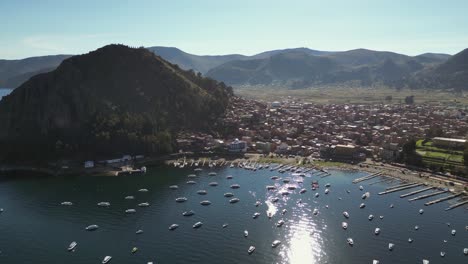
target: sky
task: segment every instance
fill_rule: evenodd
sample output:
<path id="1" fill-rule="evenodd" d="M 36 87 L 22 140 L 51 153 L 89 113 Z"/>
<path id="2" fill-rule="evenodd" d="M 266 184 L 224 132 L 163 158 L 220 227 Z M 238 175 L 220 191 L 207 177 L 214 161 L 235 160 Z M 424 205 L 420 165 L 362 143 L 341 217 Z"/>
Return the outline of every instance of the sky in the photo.
<path id="1" fill-rule="evenodd" d="M 167 46 L 176 47 L 193 54 L 202 55 L 240 54 L 251 55 L 269 50 L 301 47 L 329 51 L 339 51 L 359 48 L 392 51 L 409 55 L 416 55 L 427 52 L 454 54 L 468 47 L 468 0 L 462 0 L 286 0 L 129 0 L 0 0 L 0 59 L 12 59 L 55 54 L 82 54 L 112 43 L 120 43 L 132 46 Z"/>

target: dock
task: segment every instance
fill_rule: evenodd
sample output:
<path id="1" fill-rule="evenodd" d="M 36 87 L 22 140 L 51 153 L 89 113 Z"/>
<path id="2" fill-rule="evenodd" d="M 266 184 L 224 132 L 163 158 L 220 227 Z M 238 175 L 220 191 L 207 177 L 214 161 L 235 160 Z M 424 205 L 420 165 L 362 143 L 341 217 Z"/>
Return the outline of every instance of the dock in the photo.
<path id="1" fill-rule="evenodd" d="M 455 208 L 459 207 L 463 205 L 468 204 L 468 200 L 464 200 L 464 201 L 454 204 L 445 209 L 445 211 L 451 210 Z"/>
<path id="2" fill-rule="evenodd" d="M 356 179 L 352 181 L 354 183 L 358 183 L 364 181 L 380 176 L 381 173 L 382 175 L 382 172 L 379 172 L 369 175 L 359 178 Z"/>
<path id="3" fill-rule="evenodd" d="M 423 183 L 412 183 L 411 185 L 407 185 L 393 188 L 389 190 L 377 193 L 380 195 L 388 194 L 391 193 L 407 189 L 413 188 L 424 185 Z"/>
<path id="4" fill-rule="evenodd" d="M 413 183 L 405 183 L 403 184 L 402 184 L 391 186 L 387 188 L 386 189 L 386 190 L 390 190 L 399 188 L 409 186 L 415 184 Z"/>
<path id="5" fill-rule="evenodd" d="M 444 193 L 448 192 L 448 190 L 446 190 L 442 191 L 435 192 L 428 194 L 419 196 L 408 200 L 409 201 L 411 202 L 412 201 L 423 199 L 434 196 Z"/>
<path id="6" fill-rule="evenodd" d="M 433 187 L 428 187 L 426 188 L 425 188 L 418 190 L 408 193 L 401 195 L 400 194 L 400 198 L 404 198 L 410 196 L 426 191 L 433 189 L 435 188 Z"/>
<path id="7" fill-rule="evenodd" d="M 459 192 L 461 193 L 454 194 L 449 196 L 444 197 L 428 202 L 423 205 L 427 206 L 431 206 L 430 205 L 445 201 L 455 198 L 463 194 L 463 193 Z"/>

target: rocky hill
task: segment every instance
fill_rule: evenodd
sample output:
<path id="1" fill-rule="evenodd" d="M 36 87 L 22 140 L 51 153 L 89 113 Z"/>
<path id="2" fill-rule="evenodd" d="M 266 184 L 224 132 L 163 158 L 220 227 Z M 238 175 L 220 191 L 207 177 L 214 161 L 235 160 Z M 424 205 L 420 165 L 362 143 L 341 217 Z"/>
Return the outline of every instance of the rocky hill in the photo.
<path id="1" fill-rule="evenodd" d="M 12 158 L 24 157 L 40 158 L 72 155 L 91 156 L 124 153 L 164 153 L 170 151 L 173 143 L 172 134 L 182 129 L 207 130 L 225 110 L 232 90 L 221 83 L 196 75 L 191 71 L 185 71 L 142 48 L 134 49 L 121 45 L 109 45 L 84 55 L 75 56 L 63 61 L 59 67 L 53 71 L 35 76 L 0 101 L 0 156 Z"/>

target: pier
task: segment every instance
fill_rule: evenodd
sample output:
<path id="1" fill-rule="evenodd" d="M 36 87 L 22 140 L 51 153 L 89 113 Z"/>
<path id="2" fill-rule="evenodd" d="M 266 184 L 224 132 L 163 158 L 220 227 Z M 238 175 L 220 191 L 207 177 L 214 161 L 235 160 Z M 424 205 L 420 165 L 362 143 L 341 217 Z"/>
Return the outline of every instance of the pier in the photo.
<path id="1" fill-rule="evenodd" d="M 446 190 L 442 191 L 435 192 L 428 194 L 419 196 L 408 200 L 409 201 L 411 202 L 412 201 L 423 199 L 434 196 L 444 193 L 448 192 L 448 190 Z"/>
<path id="2" fill-rule="evenodd" d="M 413 183 L 405 183 L 403 184 L 402 184 L 391 186 L 387 188 L 386 189 L 386 190 L 390 190 L 399 188 L 409 186 L 415 184 Z"/>
<path id="3" fill-rule="evenodd" d="M 431 206 L 430 205 L 445 201 L 455 198 L 463 194 L 464 193 L 459 193 L 457 194 L 456 194 L 448 196 L 438 199 L 428 202 L 423 205 L 427 206 Z"/>
<path id="4" fill-rule="evenodd" d="M 404 198 L 410 196 L 426 191 L 433 189 L 435 188 L 433 187 L 428 187 L 426 188 L 425 188 L 418 190 L 408 193 L 401 195 L 400 194 L 400 198 Z"/>
<path id="5" fill-rule="evenodd" d="M 377 194 L 382 195 L 399 191 L 416 187 L 423 185 L 425 185 L 422 183 L 412 183 L 411 185 L 407 185 L 399 187 L 396 187 L 386 191 L 380 192 Z"/>
<path id="6" fill-rule="evenodd" d="M 464 200 L 464 201 L 454 204 L 445 209 L 445 211 L 451 210 L 455 208 L 459 207 L 463 205 L 468 204 L 468 200 Z"/>
<path id="7" fill-rule="evenodd" d="M 379 172 L 369 175 L 353 180 L 353 183 L 358 183 L 364 181 L 380 176 L 381 173 L 382 175 L 382 172 Z"/>

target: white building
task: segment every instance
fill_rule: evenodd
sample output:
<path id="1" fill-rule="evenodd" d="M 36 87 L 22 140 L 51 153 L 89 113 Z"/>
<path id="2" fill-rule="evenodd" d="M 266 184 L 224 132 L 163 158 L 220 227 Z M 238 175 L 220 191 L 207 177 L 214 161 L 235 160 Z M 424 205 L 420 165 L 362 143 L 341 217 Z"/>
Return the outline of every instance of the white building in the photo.
<path id="1" fill-rule="evenodd" d="M 229 152 L 246 152 L 247 150 L 247 142 L 236 139 L 234 141 L 229 144 L 228 148 Z"/>

